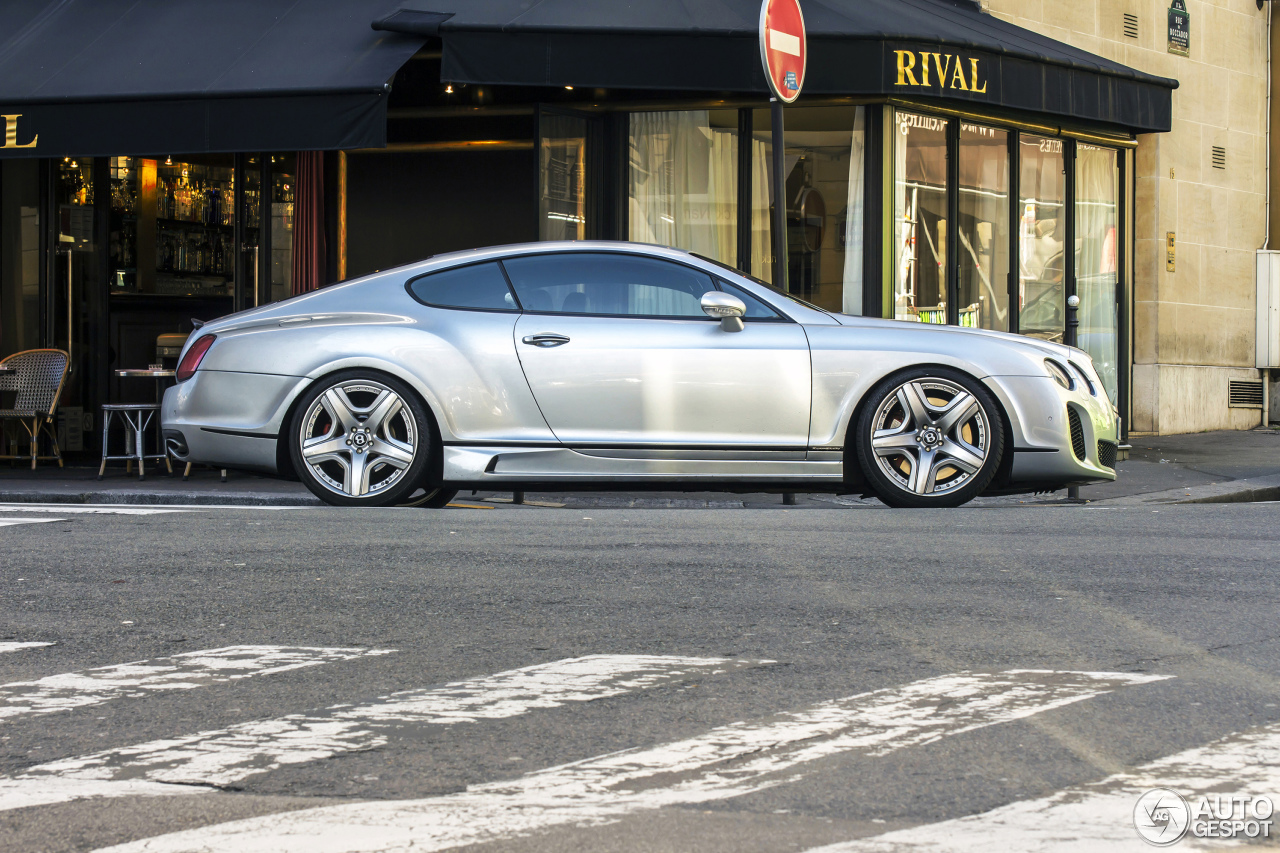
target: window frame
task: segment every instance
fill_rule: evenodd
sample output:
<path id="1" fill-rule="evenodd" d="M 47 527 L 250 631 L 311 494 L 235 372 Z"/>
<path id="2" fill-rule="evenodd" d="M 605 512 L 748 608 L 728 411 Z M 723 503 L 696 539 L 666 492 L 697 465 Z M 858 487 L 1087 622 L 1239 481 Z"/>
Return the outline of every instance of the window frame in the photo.
<path id="1" fill-rule="evenodd" d="M 501 263 L 501 259 L 493 258 L 464 263 L 433 270 L 410 277 L 404 284 L 405 291 L 415 302 L 428 307 L 447 310 L 510 314 L 518 314 L 525 313 L 509 277 Z M 429 302 L 419 297 L 414 291 L 412 286 L 414 282 L 441 273 L 454 271 L 493 263 L 497 267 L 515 304 L 515 308 L 493 308 L 447 305 Z"/>

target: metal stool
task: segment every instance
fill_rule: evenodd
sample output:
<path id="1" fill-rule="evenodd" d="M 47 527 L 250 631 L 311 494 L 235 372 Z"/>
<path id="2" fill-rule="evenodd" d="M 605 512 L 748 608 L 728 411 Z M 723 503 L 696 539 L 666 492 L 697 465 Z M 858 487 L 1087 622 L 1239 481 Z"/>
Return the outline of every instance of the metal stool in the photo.
<path id="1" fill-rule="evenodd" d="M 103 453 L 97 480 L 102 480 L 107 461 L 126 461 L 130 464 L 136 460 L 139 468 L 139 480 L 145 480 L 145 459 L 163 459 L 171 475 L 172 467 L 167 453 L 145 454 L 145 434 L 153 416 L 159 411 L 159 404 L 152 404 L 107 404 L 102 406 L 103 416 L 103 435 L 102 439 Z M 108 455 L 110 425 L 117 414 L 125 421 L 125 455 L 114 456 Z"/>

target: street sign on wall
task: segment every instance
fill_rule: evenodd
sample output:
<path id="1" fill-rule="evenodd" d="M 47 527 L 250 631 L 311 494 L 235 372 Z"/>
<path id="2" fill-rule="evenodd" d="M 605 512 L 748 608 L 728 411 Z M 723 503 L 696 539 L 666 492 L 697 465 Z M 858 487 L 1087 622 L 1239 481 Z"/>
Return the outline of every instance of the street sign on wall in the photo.
<path id="1" fill-rule="evenodd" d="M 773 96 L 789 104 L 799 96 L 804 80 L 807 55 L 807 47 L 803 16 L 797 0 L 764 0 L 761 7 L 759 34 L 761 60 Z"/>
<path id="2" fill-rule="evenodd" d="M 1168 13 L 1168 52 L 1184 56 L 1190 56 L 1190 43 L 1189 26 L 1190 16 L 1185 4 L 1185 0 L 1172 0 Z"/>

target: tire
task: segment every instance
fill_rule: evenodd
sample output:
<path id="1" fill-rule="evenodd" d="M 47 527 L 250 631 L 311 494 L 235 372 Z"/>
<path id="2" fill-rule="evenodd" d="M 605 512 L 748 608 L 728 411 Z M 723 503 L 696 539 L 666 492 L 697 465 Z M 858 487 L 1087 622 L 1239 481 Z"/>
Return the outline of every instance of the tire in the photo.
<path id="1" fill-rule="evenodd" d="M 995 476 L 1004 452 L 1004 419 L 999 405 L 982 383 L 959 371 L 938 367 L 913 369 L 885 379 L 868 393 L 856 425 L 856 451 L 864 475 L 881 501 L 892 507 L 958 507 L 980 494 Z"/>
<path id="2" fill-rule="evenodd" d="M 357 369 L 338 372 L 316 383 L 301 399 L 290 425 L 289 448 L 295 472 L 311 492 L 328 504 L 339 506 L 393 506 L 403 503 L 421 486 L 433 451 L 430 415 L 418 396 L 403 382 L 380 373 Z"/>

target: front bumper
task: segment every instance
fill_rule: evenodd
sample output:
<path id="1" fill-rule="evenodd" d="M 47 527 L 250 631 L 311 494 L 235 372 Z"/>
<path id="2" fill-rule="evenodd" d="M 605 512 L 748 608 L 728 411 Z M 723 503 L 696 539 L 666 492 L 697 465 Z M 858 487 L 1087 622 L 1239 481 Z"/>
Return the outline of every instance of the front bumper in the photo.
<path id="1" fill-rule="evenodd" d="M 1012 463 L 1007 482 L 1009 487 L 1052 488 L 1115 480 L 1114 454 L 1119 438 L 1119 420 L 1110 402 L 1099 387 L 1097 397 L 1084 388 L 1066 389 L 1047 376 L 990 376 L 988 381 L 1011 417 L 1014 441 Z"/>
<path id="2" fill-rule="evenodd" d="M 166 390 L 161 407 L 161 426 L 171 453 L 181 461 L 277 473 L 277 442 L 289 405 L 307 384 L 306 377 L 200 370 L 192 378 Z"/>

